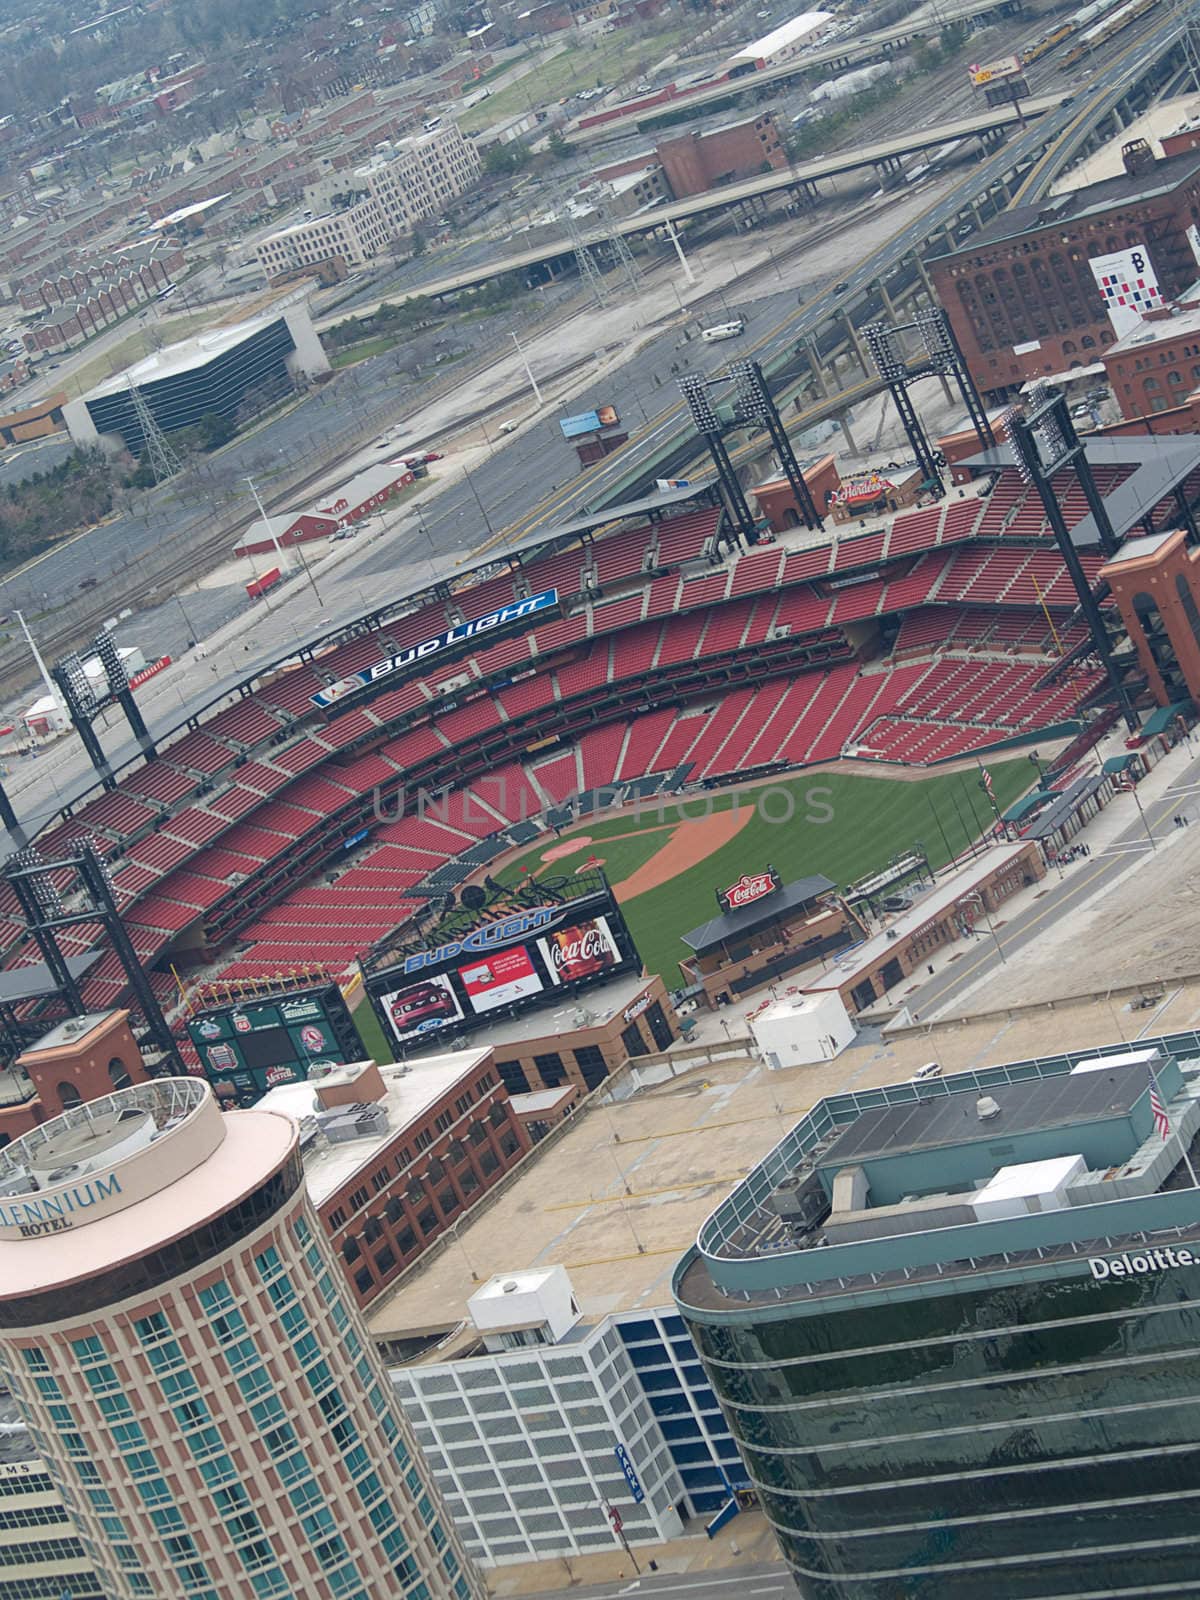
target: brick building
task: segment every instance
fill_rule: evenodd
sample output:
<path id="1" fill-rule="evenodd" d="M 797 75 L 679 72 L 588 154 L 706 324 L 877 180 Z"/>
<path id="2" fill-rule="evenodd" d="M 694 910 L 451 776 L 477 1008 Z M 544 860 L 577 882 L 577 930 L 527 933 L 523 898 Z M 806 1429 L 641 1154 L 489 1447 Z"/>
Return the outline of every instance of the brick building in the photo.
<path id="1" fill-rule="evenodd" d="M 723 126 L 706 132 L 690 132 L 659 142 L 655 154 L 663 168 L 672 193 L 679 199 L 786 166 L 787 160 L 773 116 L 770 112 L 765 112 L 752 120 Z"/>
<path id="2" fill-rule="evenodd" d="M 402 1066 L 379 1068 L 373 1061 L 332 1068 L 322 1076 L 273 1089 L 257 1102 L 256 1110 L 283 1110 L 301 1120 L 305 1173 L 311 1197 L 360 1307 L 365 1307 L 533 1147 L 531 1138 L 512 1108 L 489 1048 L 479 1048 L 423 1058 Z"/>
<path id="3" fill-rule="evenodd" d="M 1140 169 L 1029 205 L 1012 207 L 992 221 L 961 249 L 927 263 L 937 294 L 949 316 L 979 389 L 990 394 L 1016 387 L 1027 380 L 1093 363 L 1116 339 L 1089 264 L 1090 259 L 1136 245 L 1146 247 L 1165 301 L 1178 297 L 1196 278 L 1198 264 L 1186 231 L 1200 222 L 1200 149 L 1161 159 L 1147 156 Z"/>
<path id="4" fill-rule="evenodd" d="M 1182 300 L 1148 313 L 1135 329 L 1112 344 L 1104 354 L 1104 363 L 1114 395 L 1125 419 L 1163 412 L 1182 404 L 1188 394 L 1200 386 L 1200 291 L 1192 291 Z"/>

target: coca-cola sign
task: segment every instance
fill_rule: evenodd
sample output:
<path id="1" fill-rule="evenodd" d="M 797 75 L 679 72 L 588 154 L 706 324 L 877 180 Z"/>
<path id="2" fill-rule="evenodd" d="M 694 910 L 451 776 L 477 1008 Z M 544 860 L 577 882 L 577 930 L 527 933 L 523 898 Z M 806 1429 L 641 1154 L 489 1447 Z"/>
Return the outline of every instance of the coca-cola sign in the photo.
<path id="1" fill-rule="evenodd" d="M 723 891 L 717 891 L 717 900 L 722 913 L 728 913 L 754 904 L 781 889 L 782 885 L 779 875 L 772 866 L 760 872 L 743 874 L 736 882 Z"/>
<path id="2" fill-rule="evenodd" d="M 606 972 L 619 964 L 620 955 L 605 917 L 597 918 L 559 929 L 538 944 L 555 984 L 568 984 Z"/>

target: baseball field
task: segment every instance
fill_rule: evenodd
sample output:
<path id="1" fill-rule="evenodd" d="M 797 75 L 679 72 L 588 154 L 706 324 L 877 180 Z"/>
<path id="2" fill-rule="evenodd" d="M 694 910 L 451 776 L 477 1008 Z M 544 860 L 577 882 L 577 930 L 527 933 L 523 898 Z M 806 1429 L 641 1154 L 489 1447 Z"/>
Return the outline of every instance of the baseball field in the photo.
<path id="1" fill-rule="evenodd" d="M 936 869 L 958 854 L 993 823 L 993 812 L 977 768 L 928 776 L 820 771 L 789 777 L 744 789 L 689 796 L 685 801 L 654 799 L 614 817 L 579 823 L 555 839 L 541 840 L 498 875 L 507 883 L 524 876 L 570 875 L 588 863 L 602 862 L 648 970 L 661 974 L 670 989 L 681 981 L 678 961 L 688 953 L 679 936 L 718 914 L 715 893 L 747 873 L 774 866 L 785 882 L 820 872 L 841 888 L 886 865 L 891 857 L 920 844 Z M 1036 774 L 1025 758 L 988 765 L 1000 811 L 1031 787 Z"/>

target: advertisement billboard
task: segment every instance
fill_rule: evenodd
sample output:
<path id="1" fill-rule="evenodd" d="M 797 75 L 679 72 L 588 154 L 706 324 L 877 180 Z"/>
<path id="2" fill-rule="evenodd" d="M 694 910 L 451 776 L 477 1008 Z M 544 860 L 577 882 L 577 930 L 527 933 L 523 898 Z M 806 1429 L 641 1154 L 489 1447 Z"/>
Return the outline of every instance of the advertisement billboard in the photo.
<path id="1" fill-rule="evenodd" d="M 464 1013 L 447 975 L 438 975 L 379 995 L 378 999 L 397 1042 L 402 1043 L 418 1035 L 435 1032 L 463 1019 Z"/>
<path id="2" fill-rule="evenodd" d="M 1113 329 L 1118 338 L 1137 327 L 1142 317 L 1149 311 L 1162 308 L 1163 300 L 1154 266 L 1145 245 L 1134 244 L 1125 249 L 1089 259 L 1089 265 L 1102 297 Z"/>
<path id="3" fill-rule="evenodd" d="M 306 1080 L 313 1065 L 335 1064 L 365 1058 L 366 1051 L 337 985 L 327 984 L 315 989 L 251 999 L 199 1012 L 187 1020 L 186 1028 L 205 1075 L 218 1086 L 223 1084 L 245 1103 L 279 1084 Z"/>
<path id="4" fill-rule="evenodd" d="M 590 411 L 560 419 L 560 428 L 565 439 L 570 439 L 608 427 L 616 426 L 620 420 L 615 406 L 607 404 Z"/>
<path id="5" fill-rule="evenodd" d="M 527 947 L 523 945 L 494 953 L 457 970 L 469 1003 L 474 1013 L 481 1014 L 525 997 L 543 992 L 544 985 L 534 965 Z"/>
<path id="6" fill-rule="evenodd" d="M 463 622 L 345 678 L 330 684 L 310 697 L 312 704 L 320 709 L 326 709 L 351 695 L 367 688 L 385 677 L 459 644 L 466 643 L 484 634 L 513 622 L 540 615 L 556 607 L 558 602 L 557 590 L 551 589 L 510 603 L 480 617 Z"/>
<path id="7" fill-rule="evenodd" d="M 968 67 L 972 83 L 976 86 L 983 86 L 995 81 L 1019 76 L 1023 69 L 1021 55 L 1008 55 L 985 64 L 973 64 Z"/>
<path id="8" fill-rule="evenodd" d="M 605 915 L 593 918 L 554 930 L 549 936 L 536 941 L 553 984 L 560 985 L 603 975 L 620 965 L 621 955 Z"/>

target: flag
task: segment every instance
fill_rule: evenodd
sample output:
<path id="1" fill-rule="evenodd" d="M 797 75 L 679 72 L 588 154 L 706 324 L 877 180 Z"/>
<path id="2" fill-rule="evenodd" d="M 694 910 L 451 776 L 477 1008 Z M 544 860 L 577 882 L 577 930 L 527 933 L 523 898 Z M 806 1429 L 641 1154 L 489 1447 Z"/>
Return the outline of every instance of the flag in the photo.
<path id="1" fill-rule="evenodd" d="M 1151 1072 L 1150 1077 L 1150 1090 L 1149 1103 L 1155 1126 L 1161 1138 L 1165 1141 L 1170 1135 L 1170 1125 L 1169 1118 L 1158 1092 L 1156 1080 Z"/>
<path id="2" fill-rule="evenodd" d="M 995 804 L 995 796 L 993 779 L 988 769 L 980 767 L 982 785 L 986 791 L 990 800 Z"/>

